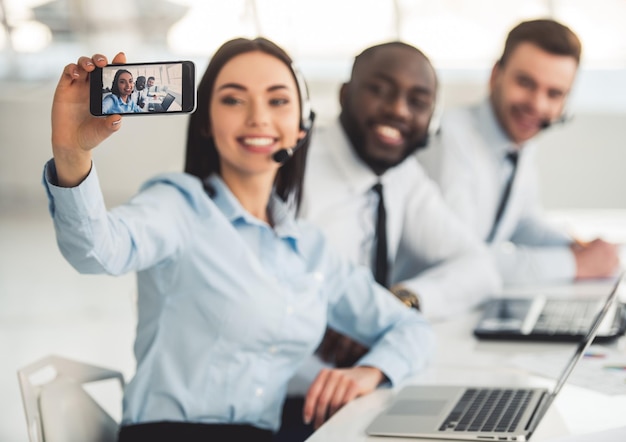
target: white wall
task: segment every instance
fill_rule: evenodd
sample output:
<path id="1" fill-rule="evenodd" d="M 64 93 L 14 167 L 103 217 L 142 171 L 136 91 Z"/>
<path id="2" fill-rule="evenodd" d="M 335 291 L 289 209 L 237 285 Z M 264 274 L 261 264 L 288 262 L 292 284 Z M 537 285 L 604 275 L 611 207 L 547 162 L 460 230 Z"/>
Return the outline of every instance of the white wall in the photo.
<path id="1" fill-rule="evenodd" d="M 626 86 L 626 71 L 583 74 L 571 99 L 575 114 L 574 120 L 565 126 L 552 128 L 542 136 L 539 163 L 544 202 L 547 209 L 578 208 L 626 208 L 626 181 L 624 170 L 626 163 Z M 50 107 L 56 81 L 44 84 L 0 84 L 1 89 L 8 92 L 0 100 L 0 210 L 14 203 L 23 204 L 33 201 L 40 205 L 44 200 L 43 189 L 40 184 L 42 165 L 51 157 L 50 138 Z M 132 194 L 146 178 L 158 172 L 182 170 L 183 164 L 187 117 L 182 115 L 133 117 L 124 118 L 122 130 L 115 134 L 94 152 L 105 196 L 110 204 L 122 201 Z M 458 73 L 442 72 L 442 88 L 445 107 L 473 101 L 484 96 L 487 72 Z M 343 78 L 331 78 L 326 74 L 309 83 L 313 103 L 321 124 L 335 116 L 338 110 L 338 87 Z"/>

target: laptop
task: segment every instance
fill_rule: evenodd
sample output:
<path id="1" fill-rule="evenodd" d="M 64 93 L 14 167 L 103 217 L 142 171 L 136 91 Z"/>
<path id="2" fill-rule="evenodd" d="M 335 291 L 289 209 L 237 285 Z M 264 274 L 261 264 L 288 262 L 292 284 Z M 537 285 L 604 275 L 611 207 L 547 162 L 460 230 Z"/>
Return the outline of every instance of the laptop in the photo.
<path id="1" fill-rule="evenodd" d="M 406 386 L 397 394 L 389 408 L 377 416 L 367 428 L 366 433 L 371 436 L 411 437 L 459 440 L 525 441 L 529 439 L 580 359 L 595 337 L 603 320 L 610 310 L 617 297 L 618 288 L 624 277 L 623 274 L 617 281 L 584 337 L 579 343 L 574 354 L 557 380 L 552 391 L 544 388 L 523 388 L 512 386 L 490 387 L 436 386 Z"/>
<path id="2" fill-rule="evenodd" d="M 174 101 L 175 101 L 175 96 L 169 93 L 168 93 L 162 101 L 161 103 L 149 103 L 148 106 L 148 111 L 151 112 L 166 112 Z"/>
<path id="3" fill-rule="evenodd" d="M 488 301 L 485 307 L 484 312 L 474 329 L 474 335 L 480 339 L 491 340 L 505 340 L 555 342 L 576 342 L 581 340 L 590 328 L 595 318 L 597 312 L 602 306 L 603 300 L 584 298 L 573 299 L 557 298 L 540 295 L 532 298 L 499 298 Z M 612 307 L 601 324 L 594 342 L 608 342 L 616 339 L 624 334 L 626 330 L 626 307 L 624 303 L 616 302 Z"/>

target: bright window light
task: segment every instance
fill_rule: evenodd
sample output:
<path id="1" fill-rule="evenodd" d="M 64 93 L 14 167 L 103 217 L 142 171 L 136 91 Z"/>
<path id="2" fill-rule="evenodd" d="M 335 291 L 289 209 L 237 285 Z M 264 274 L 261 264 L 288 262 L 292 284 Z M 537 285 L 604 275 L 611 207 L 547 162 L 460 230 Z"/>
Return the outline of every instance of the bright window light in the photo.
<path id="1" fill-rule="evenodd" d="M 51 42 L 52 36 L 49 28 L 43 24 L 35 21 L 25 21 L 14 27 L 11 33 L 11 39 L 13 47 L 16 52 L 31 53 L 40 52 Z"/>
<path id="2" fill-rule="evenodd" d="M 190 55 L 209 56 L 224 42 L 232 38 L 239 36 L 249 37 L 254 35 L 254 26 L 243 19 L 244 1 L 240 0 L 230 0 L 217 2 L 213 1 L 199 2 L 192 5 L 185 17 L 171 27 L 167 36 L 168 44 L 171 50 L 179 54 Z"/>
<path id="3" fill-rule="evenodd" d="M 6 45 L 6 43 L 7 37 L 6 39 L 7 32 L 4 26 L 0 24 L 0 50 L 4 50 Z"/>
<path id="4" fill-rule="evenodd" d="M 380 42 L 399 39 L 422 49 L 438 69 L 464 74 L 489 70 L 501 52 L 506 33 L 521 20 L 544 17 L 553 17 L 569 26 L 580 36 L 583 43 L 582 68 L 624 70 L 626 66 L 626 27 L 622 24 L 626 13 L 626 0 L 396 0 L 325 0 L 305 1 L 281 0 L 118 0 L 0 0 L 4 6 L 12 37 L 0 31 L 0 56 L 13 47 L 18 54 L 9 63 L 20 63 L 19 53 L 33 53 L 49 47 L 39 60 L 46 69 L 56 69 L 56 54 L 81 48 L 87 53 L 95 51 L 111 54 L 123 49 L 133 60 L 139 53 L 141 60 L 180 56 L 199 61 L 208 59 L 222 43 L 233 38 L 264 36 L 278 43 L 302 66 L 325 77 L 343 75 L 354 56 L 367 47 Z M 51 75 L 42 69 L 40 75 Z"/>
<path id="5" fill-rule="evenodd" d="M 395 38 L 392 3 L 375 0 L 344 1 L 330 0 L 317 0 L 313 2 L 294 2 L 290 0 L 259 0 L 255 2 L 247 0 L 207 0 L 195 2 L 187 0 L 190 9 L 184 18 L 173 26 L 168 34 L 168 45 L 174 52 L 191 55 L 211 55 L 220 44 L 234 37 L 255 37 L 259 35 L 269 38 L 284 48 L 295 58 L 331 58 L 352 56 L 369 45 Z M 346 22 L 346 16 L 354 18 Z"/>
<path id="6" fill-rule="evenodd" d="M 582 38 L 584 65 L 598 67 L 626 67 L 626 29 L 622 23 L 626 13 L 626 0 L 527 0 L 513 1 L 491 0 L 339 0 L 319 0 L 307 2 L 288 0 L 168 0 L 190 7 L 187 15 L 172 27 L 168 35 L 168 45 L 172 51 L 183 54 L 209 56 L 225 41 L 237 36 L 252 37 L 263 34 L 286 49 L 297 60 L 334 60 L 351 58 L 367 46 L 387 40 L 402 39 L 422 49 L 438 68 L 463 69 L 491 67 L 502 49 L 506 34 L 518 21 L 551 16 L 571 27 Z"/>

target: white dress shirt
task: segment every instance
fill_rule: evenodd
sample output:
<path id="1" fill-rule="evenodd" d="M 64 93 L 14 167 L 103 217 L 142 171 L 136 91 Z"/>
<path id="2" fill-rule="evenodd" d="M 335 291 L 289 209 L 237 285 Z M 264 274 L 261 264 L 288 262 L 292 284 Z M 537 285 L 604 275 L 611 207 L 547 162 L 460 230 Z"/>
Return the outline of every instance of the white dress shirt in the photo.
<path id="1" fill-rule="evenodd" d="M 486 241 L 494 223 L 496 212 L 512 167 L 505 157 L 507 152 L 515 148 L 498 123 L 488 99 L 479 104 L 447 111 L 442 118 L 440 133 L 434 138 L 428 148 L 417 154 L 418 159 L 431 178 L 438 184 L 447 203 L 481 240 Z M 542 214 L 535 158 L 536 143 L 528 142 L 520 148 L 516 175 L 506 207 L 491 243 L 491 250 L 505 284 L 569 281 L 575 277 L 575 261 L 570 248 L 571 238 L 547 222 Z"/>
<path id="2" fill-rule="evenodd" d="M 400 283 L 419 295 L 422 310 L 428 318 L 443 318 L 465 311 L 499 290 L 500 280 L 487 250 L 447 207 L 436 187 L 427 177 L 415 159 L 411 157 L 379 177 L 356 155 L 340 124 L 337 120 L 327 127 L 318 128 L 313 135 L 308 159 L 301 215 L 321 227 L 334 247 L 351 261 L 372 267 L 377 196 L 371 188 L 378 180 L 382 183 L 387 216 L 387 235 L 391 285 Z"/>
<path id="3" fill-rule="evenodd" d="M 135 89 L 131 95 L 132 100 L 139 106 L 139 103 L 142 102 L 144 103 L 144 106 L 139 108 L 143 111 L 147 113 L 147 91 L 145 88 L 140 91 L 140 90 Z"/>
<path id="4" fill-rule="evenodd" d="M 156 93 L 161 91 L 161 89 L 159 86 L 155 85 L 148 87 L 145 88 L 146 92 L 147 95 L 150 96 L 156 94 Z"/>

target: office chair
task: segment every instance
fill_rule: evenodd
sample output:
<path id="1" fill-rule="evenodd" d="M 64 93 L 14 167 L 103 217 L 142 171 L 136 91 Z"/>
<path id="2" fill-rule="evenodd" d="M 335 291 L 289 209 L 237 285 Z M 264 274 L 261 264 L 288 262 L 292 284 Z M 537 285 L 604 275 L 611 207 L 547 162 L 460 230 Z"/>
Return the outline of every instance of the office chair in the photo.
<path id="1" fill-rule="evenodd" d="M 17 371 L 26 417 L 29 442 L 84 441 L 117 441 L 119 424 L 85 391 L 81 384 L 109 379 L 118 379 L 122 391 L 125 386 L 123 376 L 120 372 L 52 355 L 39 360 Z"/>

